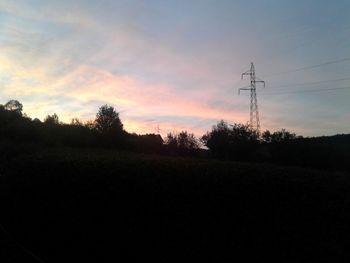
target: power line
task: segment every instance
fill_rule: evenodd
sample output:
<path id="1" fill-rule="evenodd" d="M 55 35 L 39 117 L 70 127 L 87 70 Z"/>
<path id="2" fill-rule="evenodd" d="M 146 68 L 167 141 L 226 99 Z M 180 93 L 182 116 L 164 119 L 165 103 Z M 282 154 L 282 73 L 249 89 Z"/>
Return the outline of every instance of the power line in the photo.
<path id="1" fill-rule="evenodd" d="M 341 59 L 335 60 L 334 60 L 322 63 L 309 66 L 298 68 L 286 71 L 284 71 L 280 72 L 265 76 L 265 78 L 268 77 L 281 75 L 285 74 L 298 72 L 300 71 L 312 69 L 324 66 L 338 63 L 342 63 L 348 61 L 350 61 L 350 57 L 349 57 Z"/>
<path id="2" fill-rule="evenodd" d="M 311 82 L 302 83 L 290 84 L 281 85 L 274 87 L 270 87 L 268 88 L 272 88 L 289 87 L 300 86 L 315 85 L 325 83 L 339 82 L 342 81 L 350 80 L 350 76 L 349 78 L 343 78 L 330 80 L 326 80 Z"/>
<path id="3" fill-rule="evenodd" d="M 268 93 L 264 93 L 260 95 L 279 95 L 290 94 L 305 93 L 322 92 L 328 91 L 341 90 L 350 89 L 350 86 L 346 87 L 339 87 L 335 88 L 321 89 L 303 90 L 292 91 L 288 92 L 282 92 Z"/>

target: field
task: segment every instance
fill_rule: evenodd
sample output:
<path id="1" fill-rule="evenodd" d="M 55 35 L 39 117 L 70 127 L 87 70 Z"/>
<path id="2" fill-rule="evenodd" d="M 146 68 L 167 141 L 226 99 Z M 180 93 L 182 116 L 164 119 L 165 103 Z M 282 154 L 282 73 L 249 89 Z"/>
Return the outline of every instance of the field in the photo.
<path id="1" fill-rule="evenodd" d="M 265 260 L 283 262 L 345 262 L 348 255 L 350 236 L 350 181 L 349 174 L 279 166 L 267 164 L 241 163 L 201 159 L 177 158 L 116 152 L 110 150 L 68 149 L 43 148 L 32 151 L 20 150 L 1 155 L 0 165 L 1 215 L 1 262 L 38 262 L 30 252 L 46 262 L 84 262 L 88 260 L 96 262 L 137 262 L 149 260 L 153 262 L 229 262 L 260 261 Z"/>

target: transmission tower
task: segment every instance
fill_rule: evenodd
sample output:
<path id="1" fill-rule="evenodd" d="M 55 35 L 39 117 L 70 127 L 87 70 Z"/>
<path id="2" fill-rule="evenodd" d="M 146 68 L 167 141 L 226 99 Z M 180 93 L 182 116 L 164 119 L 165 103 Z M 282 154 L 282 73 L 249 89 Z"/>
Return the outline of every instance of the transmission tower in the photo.
<path id="1" fill-rule="evenodd" d="M 257 102 L 256 87 L 256 83 L 263 83 L 263 84 L 265 88 L 265 81 L 260 80 L 256 80 L 255 70 L 253 62 L 251 64 L 250 70 L 246 71 L 247 72 L 242 73 L 241 78 L 242 80 L 246 74 L 250 76 L 250 87 L 240 88 L 238 92 L 240 94 L 241 89 L 242 90 L 250 90 L 250 121 L 249 125 L 251 129 L 256 131 L 259 135 L 260 133 L 260 124 L 258 106 Z"/>

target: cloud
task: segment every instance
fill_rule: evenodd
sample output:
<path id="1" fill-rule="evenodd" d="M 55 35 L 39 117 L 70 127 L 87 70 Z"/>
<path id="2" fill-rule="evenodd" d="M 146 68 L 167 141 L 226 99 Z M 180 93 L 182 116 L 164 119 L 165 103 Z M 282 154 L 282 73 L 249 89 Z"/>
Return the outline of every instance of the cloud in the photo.
<path id="1" fill-rule="evenodd" d="M 174 3 L 166 5 L 155 2 L 145 4 L 137 1 L 87 1 L 5 1 L 0 1 L 0 73 L 0 99 L 4 101 L 16 97 L 23 103 L 29 115 L 42 118 L 47 114 L 57 113 L 67 123 L 73 117 L 80 117 L 85 120 L 93 118 L 98 107 L 105 103 L 113 104 L 120 113 L 127 130 L 138 132 L 154 132 L 155 126 L 160 125 L 163 133 L 185 129 L 201 135 L 220 119 L 245 123 L 249 120 L 249 98 L 247 93 L 237 97 L 237 89 L 249 82 L 239 81 L 240 74 L 249 68 L 250 59 L 256 62 L 258 76 L 267 81 L 266 91 L 274 86 L 278 90 L 284 83 L 307 82 L 347 76 L 348 68 L 339 67 L 329 71 L 323 70 L 286 75 L 263 77 L 270 74 L 319 62 L 320 53 L 313 51 L 324 47 L 332 47 L 333 42 L 321 41 L 326 34 L 315 34 L 323 30 L 311 24 L 294 20 L 297 15 L 280 13 L 269 21 L 262 20 L 256 29 L 257 21 L 251 20 L 245 25 L 246 31 L 237 26 L 246 19 L 243 11 L 249 9 L 240 3 L 219 5 L 208 2 L 197 6 L 201 12 L 191 10 L 194 6 L 186 5 L 186 9 Z M 278 129 L 285 127 L 303 134 L 315 134 L 319 131 L 336 131 L 344 128 L 343 121 L 349 109 L 343 93 L 331 99 L 323 99 L 319 96 L 263 96 L 265 91 L 257 90 L 262 126 L 268 129 Z M 297 16 L 303 18 L 310 11 L 304 7 L 303 12 Z M 288 30 L 275 21 L 288 24 Z M 346 53 L 344 46 L 336 52 Z M 235 15 L 229 10 L 234 6 Z M 346 30 L 341 30 L 346 38 Z M 306 126 L 312 122 L 312 127 Z"/>
<path id="2" fill-rule="evenodd" d="M 58 113 L 61 119 L 68 122 L 73 117 L 86 117 L 83 109 L 72 112 L 63 109 L 79 108 L 79 105 L 89 106 L 90 102 L 97 101 L 112 104 L 124 114 L 126 129 L 130 125 L 130 130 L 140 132 L 152 132 L 153 128 L 148 122 L 136 117 L 153 118 L 161 122 L 167 131 L 195 128 L 195 123 L 206 119 L 214 120 L 225 119 L 242 119 L 243 115 L 233 115 L 231 111 L 210 106 L 209 99 L 202 95 L 199 101 L 185 93 L 178 94 L 175 88 L 166 83 L 146 84 L 127 76 L 121 76 L 95 67 L 84 65 L 77 66 L 70 71 L 58 76 L 50 74 L 53 66 L 51 63 L 27 67 L 5 57 L 1 57 L 1 71 L 9 76 L 7 83 L 2 83 L 3 93 L 6 97 L 14 96 L 28 102 L 25 108 L 29 115 L 43 118 L 47 114 Z M 203 134 L 204 130 L 196 127 L 196 131 Z M 191 118 L 191 124 L 186 123 L 186 118 Z M 170 121 L 164 121 L 164 115 Z M 73 116 L 73 114 L 80 114 L 80 116 Z M 182 121 L 177 121 L 182 118 Z"/>
<path id="3" fill-rule="evenodd" d="M 73 72 L 66 78 L 63 81 L 66 87 L 65 94 L 78 100 L 86 102 L 95 99 L 117 106 L 128 117 L 133 118 L 137 116 L 144 116 L 144 118 L 162 119 L 162 116 L 166 116 L 170 120 L 176 118 L 193 118 L 199 121 L 203 119 L 214 119 L 218 120 L 222 119 L 242 121 L 246 114 L 238 112 L 234 114 L 230 110 L 210 107 L 208 101 L 211 99 L 208 97 L 204 99 L 202 95 L 201 101 L 197 101 L 196 98 L 188 96 L 184 93 L 179 95 L 174 88 L 166 84 L 161 83 L 154 85 L 145 84 L 126 76 L 120 76 L 112 74 L 109 72 L 94 68 L 85 66 L 81 66 Z M 70 89 L 70 85 L 75 88 Z"/>
<path id="4" fill-rule="evenodd" d="M 25 108 L 29 115 L 42 118 L 47 114 L 58 113 L 62 120 L 69 121 L 73 116 L 85 119 L 95 118 L 93 112 L 97 110 L 97 102 L 112 104 L 121 112 L 127 129 L 139 132 L 153 132 L 153 125 L 145 120 L 152 117 L 168 131 L 187 129 L 194 129 L 200 134 L 208 128 L 197 124 L 211 122 L 210 126 L 220 119 L 239 121 L 243 120 L 243 114 L 239 111 L 233 114 L 227 103 L 216 99 L 217 105 L 213 106 L 212 97 L 217 91 L 213 91 L 209 82 L 215 82 L 222 86 L 227 80 L 212 77 L 213 70 L 202 59 L 188 58 L 170 46 L 156 41 L 130 20 L 125 20 L 123 24 L 104 24 L 85 11 L 78 10 L 75 15 L 62 13 L 60 7 L 54 14 L 50 15 L 52 11 L 44 6 L 39 16 L 35 16 L 35 10 L 17 12 L 16 5 L 9 5 L 7 12 L 24 20 L 31 26 L 27 27 L 15 20 L 7 25 L 6 40 L 1 46 L 1 70 L 8 80 L 1 82 L 3 89 L 2 96 L 8 98 L 15 96 L 28 103 Z M 36 22 L 40 20 L 40 27 Z"/>

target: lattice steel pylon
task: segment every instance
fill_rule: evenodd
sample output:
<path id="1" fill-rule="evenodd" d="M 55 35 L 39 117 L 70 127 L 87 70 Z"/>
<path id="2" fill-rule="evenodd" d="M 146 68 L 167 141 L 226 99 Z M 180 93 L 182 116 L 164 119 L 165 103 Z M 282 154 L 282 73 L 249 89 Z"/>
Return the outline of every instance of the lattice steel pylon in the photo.
<path id="1" fill-rule="evenodd" d="M 249 125 L 251 129 L 256 131 L 259 135 L 260 133 L 260 124 L 258 107 L 256 89 L 256 83 L 263 83 L 263 84 L 265 88 L 265 81 L 261 80 L 256 80 L 255 70 L 253 62 L 251 62 L 251 66 L 249 70 L 241 74 L 241 78 L 242 80 L 245 75 L 250 75 L 250 84 L 249 88 L 240 88 L 238 92 L 240 94 L 241 89 L 242 90 L 250 90 L 250 121 Z"/>

